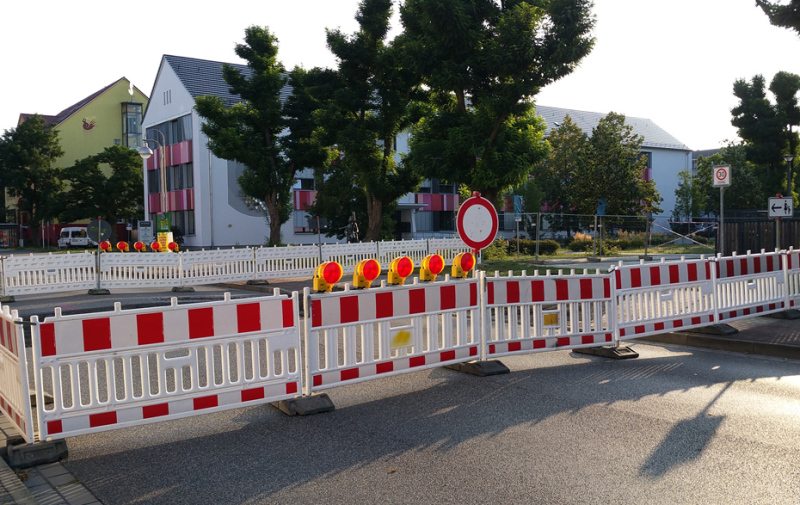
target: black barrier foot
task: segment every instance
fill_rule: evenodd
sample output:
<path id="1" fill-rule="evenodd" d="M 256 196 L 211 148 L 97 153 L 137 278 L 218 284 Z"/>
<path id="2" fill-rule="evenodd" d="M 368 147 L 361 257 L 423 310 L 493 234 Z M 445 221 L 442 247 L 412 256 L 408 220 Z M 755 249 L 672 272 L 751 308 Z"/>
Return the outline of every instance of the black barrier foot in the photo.
<path id="1" fill-rule="evenodd" d="M 267 285 L 271 284 L 266 280 L 248 280 L 245 285 L 254 285 L 256 286 Z"/>
<path id="2" fill-rule="evenodd" d="M 458 363 L 449 365 L 445 365 L 445 368 L 468 373 L 482 377 L 494 375 L 508 374 L 510 371 L 502 362 L 495 360 L 487 361 L 477 361 L 462 363 Z"/>
<path id="3" fill-rule="evenodd" d="M 322 394 L 273 402 L 270 404 L 290 416 L 298 415 L 303 416 L 335 411 L 335 406 L 327 394 L 323 393 Z"/>
<path id="4" fill-rule="evenodd" d="M 800 319 L 800 311 L 794 309 L 790 309 L 785 311 L 773 313 L 766 316 L 771 318 L 789 320 L 793 320 Z"/>
<path id="5" fill-rule="evenodd" d="M 713 335 L 733 335 L 739 332 L 736 328 L 731 327 L 730 325 L 722 323 L 723 324 L 717 324 L 685 330 L 684 331 L 691 333 L 697 333 Z"/>
<path id="6" fill-rule="evenodd" d="M 110 295 L 110 291 L 108 289 L 104 289 L 100 288 L 102 289 L 92 289 L 88 290 L 88 294 L 91 295 Z"/>
<path id="7" fill-rule="evenodd" d="M 15 297 L 13 296 L 2 296 L 4 297 L 0 297 L 0 303 L 5 303 L 3 304 L 11 303 L 15 302 Z"/>
<path id="8" fill-rule="evenodd" d="M 196 292 L 194 288 L 190 286 L 175 286 L 177 287 L 173 287 L 171 291 L 174 292 L 185 293 L 189 293 Z"/>
<path id="9" fill-rule="evenodd" d="M 62 439 L 53 441 L 39 442 L 32 444 L 26 444 L 10 445 L 7 448 L 8 464 L 11 468 L 26 468 L 39 465 L 58 462 L 68 456 L 68 451 L 66 441 Z"/>
<path id="10" fill-rule="evenodd" d="M 600 347 L 593 347 L 573 349 L 572 352 L 576 353 L 592 355 L 616 359 L 629 359 L 638 358 L 639 354 L 628 346 L 620 346 L 616 347 L 612 346 L 604 346 Z"/>

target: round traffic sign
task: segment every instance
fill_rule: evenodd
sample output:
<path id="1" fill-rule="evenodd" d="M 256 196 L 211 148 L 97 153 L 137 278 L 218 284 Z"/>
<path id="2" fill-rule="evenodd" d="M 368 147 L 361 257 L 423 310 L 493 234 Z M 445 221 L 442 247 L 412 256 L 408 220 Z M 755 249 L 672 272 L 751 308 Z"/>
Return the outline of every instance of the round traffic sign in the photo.
<path id="1" fill-rule="evenodd" d="M 479 250 L 488 246 L 494 239 L 497 233 L 498 227 L 498 220 L 497 213 L 493 205 L 487 200 L 481 197 L 479 192 L 474 192 L 472 197 L 466 200 L 461 206 L 458 212 L 457 221 L 457 229 L 460 236 L 464 243 L 474 250 Z"/>
<path id="2" fill-rule="evenodd" d="M 90 239 L 98 243 L 107 240 L 111 235 L 112 229 L 110 224 L 104 220 L 94 220 L 87 224 L 87 234 Z"/>
<path id="3" fill-rule="evenodd" d="M 717 179 L 721 181 L 725 180 L 727 177 L 727 167 L 718 167 L 715 173 Z"/>

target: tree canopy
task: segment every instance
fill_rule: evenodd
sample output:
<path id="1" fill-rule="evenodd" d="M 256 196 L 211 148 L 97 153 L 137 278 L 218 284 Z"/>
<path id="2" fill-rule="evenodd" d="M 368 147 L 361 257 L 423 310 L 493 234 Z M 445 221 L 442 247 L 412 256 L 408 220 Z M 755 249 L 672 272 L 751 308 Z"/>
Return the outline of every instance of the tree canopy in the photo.
<path id="1" fill-rule="evenodd" d="M 143 187 L 142 160 L 136 150 L 121 146 L 106 147 L 103 152 L 76 161 L 73 166 L 62 169 L 62 179 L 67 183 L 67 188 L 55 198 L 60 208 L 56 216 L 60 222 L 64 223 L 100 217 L 110 223 L 115 223 L 119 220 L 135 217 L 143 203 Z M 110 169 L 110 175 L 105 174 L 100 164 L 106 164 Z"/>
<path id="2" fill-rule="evenodd" d="M 53 196 L 59 192 L 62 186 L 60 179 L 60 168 L 53 166 L 53 162 L 63 154 L 58 137 L 58 131 L 40 116 L 36 115 L 21 123 L 18 127 L 6 130 L 0 139 L 0 185 L 8 191 L 9 196 L 18 198 L 18 209 L 29 212 L 31 227 L 36 230 L 42 220 L 48 220 L 54 216 L 55 209 Z"/>
<path id="3" fill-rule="evenodd" d="M 502 193 L 523 183 L 534 165 L 547 155 L 543 122 L 533 111 L 533 97 L 545 86 L 569 74 L 592 49 L 594 41 L 590 34 L 594 24 L 590 0 L 543 0 L 539 1 L 505 0 L 499 3 L 492 0 L 407 0 L 401 8 L 401 18 L 405 28 L 407 55 L 406 64 L 417 72 L 432 95 L 431 105 L 422 121 L 414 128 L 407 163 L 425 176 L 468 186 L 495 202 Z"/>
<path id="4" fill-rule="evenodd" d="M 306 124 L 312 114 L 305 109 L 308 105 L 302 86 L 293 86 L 292 94 L 284 105 L 280 98 L 280 91 L 290 80 L 283 65 L 277 60 L 278 40 L 265 28 L 251 26 L 245 30 L 245 44 L 236 44 L 235 53 L 247 62 L 252 75 L 244 76 L 235 66 L 223 65 L 223 77 L 233 93 L 239 94 L 242 101 L 228 108 L 219 96 L 196 97 L 196 109 L 205 122 L 200 128 L 209 139 L 208 146 L 215 156 L 243 164 L 245 169 L 238 181 L 244 195 L 263 201 L 269 225 L 269 243 L 281 243 L 280 226 L 290 218 L 293 207 L 291 191 L 297 170 L 322 164 L 327 158 L 327 150 L 310 140 L 311 127 Z"/>
<path id="5" fill-rule="evenodd" d="M 391 42 L 386 41 L 392 9 L 392 0 L 365 0 L 360 3 L 356 18 L 360 29 L 349 36 L 336 29 L 327 32 L 327 46 L 337 58 L 338 66 L 336 70 L 313 69 L 310 76 L 308 92 L 319 100 L 319 109 L 314 116 L 319 124 L 318 137 L 323 144 L 335 146 L 341 157 L 325 168 L 323 177 L 318 177 L 318 195 L 312 211 L 328 218 L 334 232 L 341 228 L 352 213 L 366 217 L 367 223 L 364 240 L 379 240 L 386 223 L 384 216 L 401 196 L 415 189 L 421 181 L 420 177 L 404 164 L 396 160 L 395 142 L 398 135 L 411 124 L 410 103 L 418 84 L 418 78 L 401 64 L 404 39 L 402 34 Z M 366 208 L 365 216 L 359 211 Z"/>
<path id="6" fill-rule="evenodd" d="M 760 7 L 769 18 L 771 23 L 775 26 L 781 27 L 793 30 L 800 35 L 800 0 L 791 0 L 786 4 L 782 4 L 766 0 L 756 0 L 756 4 Z"/>

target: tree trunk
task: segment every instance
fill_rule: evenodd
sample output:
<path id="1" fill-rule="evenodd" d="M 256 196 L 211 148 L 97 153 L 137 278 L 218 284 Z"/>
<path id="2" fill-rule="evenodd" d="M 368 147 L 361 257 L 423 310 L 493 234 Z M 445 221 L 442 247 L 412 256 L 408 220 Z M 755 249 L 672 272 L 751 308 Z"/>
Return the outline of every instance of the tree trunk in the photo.
<path id="1" fill-rule="evenodd" d="M 270 231 L 269 236 L 269 245 L 279 245 L 282 243 L 281 238 L 281 223 L 278 206 L 278 197 L 277 192 L 273 192 L 265 197 L 265 202 L 269 219 L 269 227 Z"/>
<path id="2" fill-rule="evenodd" d="M 378 241 L 380 238 L 380 234 L 382 226 L 383 208 L 383 202 L 375 198 L 371 194 L 367 194 L 368 228 L 365 237 L 365 241 Z"/>

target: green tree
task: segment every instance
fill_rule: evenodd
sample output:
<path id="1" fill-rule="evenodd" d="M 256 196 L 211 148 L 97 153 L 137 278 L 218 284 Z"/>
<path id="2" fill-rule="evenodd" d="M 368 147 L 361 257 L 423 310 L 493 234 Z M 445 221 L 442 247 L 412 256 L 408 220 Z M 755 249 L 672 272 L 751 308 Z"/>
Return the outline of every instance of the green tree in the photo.
<path id="1" fill-rule="evenodd" d="M 678 173 L 678 186 L 675 191 L 676 200 L 674 208 L 672 212 L 672 220 L 677 223 L 672 224 L 672 229 L 686 235 L 690 230 L 690 226 L 681 224 L 681 223 L 690 221 L 702 215 L 706 205 L 706 195 L 701 186 L 700 180 L 693 176 L 689 170 L 683 170 Z"/>
<path id="2" fill-rule="evenodd" d="M 313 211 L 328 218 L 331 223 L 339 223 L 354 211 L 360 215 L 365 205 L 367 226 L 363 234 L 365 241 L 379 240 L 386 221 L 384 217 L 399 197 L 415 189 L 422 179 L 405 164 L 396 162 L 394 147 L 396 136 L 411 125 L 410 102 L 418 83 L 416 76 L 402 65 L 403 35 L 390 43 L 386 41 L 392 9 L 392 0 L 363 0 L 356 15 L 360 29 L 350 36 L 336 29 L 327 32 L 327 46 L 339 61 L 336 71 L 315 69 L 316 83 L 308 88 L 321 104 L 315 116 L 320 125 L 319 140 L 326 145 L 335 145 L 342 155 L 338 161 L 327 166 Z"/>
<path id="3" fill-rule="evenodd" d="M 766 0 L 756 0 L 756 4 L 760 7 L 769 18 L 771 23 L 775 26 L 791 29 L 800 34 L 800 0 L 790 0 L 788 4 L 784 5 Z"/>
<path id="4" fill-rule="evenodd" d="M 767 201 L 767 195 L 764 191 L 760 172 L 756 166 L 747 160 L 747 150 L 744 144 L 730 144 L 718 153 L 711 156 L 698 158 L 696 182 L 703 194 L 703 211 L 719 213 L 720 205 L 720 189 L 713 186 L 712 173 L 714 166 L 731 165 L 731 186 L 725 189 L 725 209 L 736 210 L 747 210 L 762 209 Z"/>
<path id="5" fill-rule="evenodd" d="M 594 24 L 590 0 L 544 0 L 538 1 L 504 0 L 499 3 L 493 0 L 407 0 L 401 8 L 401 18 L 406 30 L 407 64 L 419 73 L 433 97 L 432 108 L 414 129 L 406 162 L 425 176 L 468 186 L 494 202 L 501 195 L 524 182 L 534 166 L 547 155 L 543 121 L 533 111 L 533 97 L 545 86 L 569 74 L 593 46 L 594 40 L 589 34 Z"/>
<path id="6" fill-rule="evenodd" d="M 119 219 L 127 219 L 136 216 L 143 203 L 143 187 L 142 160 L 136 150 L 120 146 L 107 147 L 103 152 L 76 161 L 73 166 L 63 169 L 62 178 L 67 183 L 67 189 L 57 197 L 60 209 L 57 215 L 58 220 L 63 223 L 67 223 L 84 219 L 95 219 L 100 216 L 109 223 L 117 223 Z M 103 168 L 104 163 L 110 168 L 110 174 L 106 175 Z M 111 233 L 115 232 L 114 226 Z"/>
<path id="7" fill-rule="evenodd" d="M 290 218 L 293 207 L 291 191 L 297 171 L 303 168 L 313 168 L 324 163 L 327 158 L 327 150 L 315 143 L 309 136 L 312 130 L 310 104 L 301 82 L 306 74 L 298 69 L 288 78 L 284 66 L 277 61 L 278 41 L 266 28 L 251 26 L 245 30 L 245 44 L 236 44 L 235 53 L 246 61 L 251 72 L 248 77 L 229 65 L 223 65 L 223 78 L 233 92 L 241 97 L 241 102 L 228 107 L 219 96 L 196 97 L 196 109 L 205 122 L 200 128 L 209 139 L 208 146 L 216 157 L 241 163 L 246 168 L 238 181 L 244 195 L 262 201 L 266 209 L 266 216 L 269 226 L 269 243 L 280 244 L 280 226 Z M 292 95 L 282 104 L 280 90 L 295 79 L 297 85 L 292 87 Z"/>
<path id="8" fill-rule="evenodd" d="M 562 123 L 555 129 L 551 130 L 548 140 L 551 147 L 547 159 L 538 165 L 534 171 L 534 177 L 544 194 L 544 201 L 550 210 L 565 212 L 569 212 L 573 204 L 571 200 L 571 182 L 574 177 L 579 177 L 584 171 L 589 144 L 589 137 L 572 120 L 568 114 Z"/>
<path id="9" fill-rule="evenodd" d="M 0 139 L 0 186 L 5 187 L 9 195 L 18 199 L 18 208 L 29 213 L 30 219 L 29 223 L 34 232 L 33 236 L 38 238 L 38 231 L 40 221 L 51 219 L 55 213 L 54 196 L 61 190 L 60 169 L 53 166 L 54 161 L 64 154 L 58 140 L 58 132 L 52 125 L 48 125 L 41 116 L 37 115 L 22 122 L 17 128 L 6 130 Z"/>
<path id="10" fill-rule="evenodd" d="M 589 140 L 582 166 L 582 171 L 573 173 L 569 179 L 567 192 L 571 195 L 571 207 L 579 214 L 591 215 L 596 213 L 599 198 L 607 200 L 606 215 L 637 215 L 651 212 L 656 213 L 662 211 L 658 206 L 662 199 L 655 187 L 655 180 L 645 180 L 646 159 L 638 154 L 643 138 L 633 133 L 633 128 L 625 123 L 625 116 L 612 112 L 599 121 Z"/>

